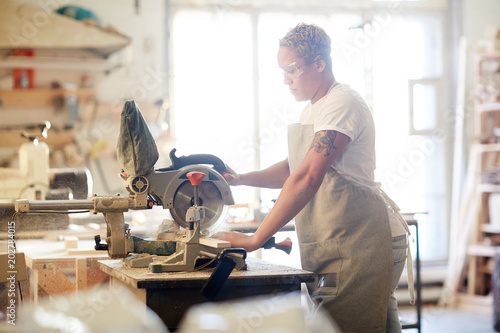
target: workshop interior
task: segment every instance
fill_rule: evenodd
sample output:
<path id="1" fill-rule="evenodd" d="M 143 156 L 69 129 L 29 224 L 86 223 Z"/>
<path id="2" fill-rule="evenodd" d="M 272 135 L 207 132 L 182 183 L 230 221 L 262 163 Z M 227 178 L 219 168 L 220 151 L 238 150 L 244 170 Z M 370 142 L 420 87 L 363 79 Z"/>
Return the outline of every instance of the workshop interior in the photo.
<path id="1" fill-rule="evenodd" d="M 409 227 L 409 252 L 413 259 L 407 262 L 396 290 L 403 332 L 500 332 L 500 15 L 500 2 L 493 0 L 313 0 L 4 0 L 0 6 L 0 332 L 92 332 L 343 332 L 322 309 L 314 310 L 305 287 L 317 278 L 302 267 L 295 224 L 293 219 L 256 251 L 248 252 L 216 237 L 221 232 L 254 233 L 272 209 L 281 190 L 230 185 L 224 175 L 232 170 L 240 174 L 262 169 L 287 158 L 287 126 L 296 123 L 307 102 L 293 100 L 277 62 L 278 41 L 294 26 L 302 22 L 319 25 L 332 37 L 332 66 L 336 80 L 356 89 L 371 109 L 376 131 L 376 180 L 399 208 Z"/>

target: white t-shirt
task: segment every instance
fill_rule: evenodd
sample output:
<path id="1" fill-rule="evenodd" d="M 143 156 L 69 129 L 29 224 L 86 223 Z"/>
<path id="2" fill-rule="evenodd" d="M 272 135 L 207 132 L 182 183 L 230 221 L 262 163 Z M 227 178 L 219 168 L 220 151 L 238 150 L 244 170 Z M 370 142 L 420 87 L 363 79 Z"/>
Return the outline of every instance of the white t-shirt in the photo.
<path id="1" fill-rule="evenodd" d="M 349 137 L 350 141 L 341 154 L 333 162 L 332 166 L 340 175 L 358 185 L 370 188 L 373 192 L 378 192 L 380 188 L 380 183 L 374 181 L 374 173 L 376 166 L 375 143 L 375 127 L 371 111 L 362 97 L 348 85 L 344 84 L 334 83 L 327 94 L 315 103 L 307 105 L 300 116 L 300 123 L 304 125 L 312 124 L 315 132 L 326 130 L 334 130 Z M 388 209 L 393 237 L 404 234 L 405 230 L 392 210 Z"/>

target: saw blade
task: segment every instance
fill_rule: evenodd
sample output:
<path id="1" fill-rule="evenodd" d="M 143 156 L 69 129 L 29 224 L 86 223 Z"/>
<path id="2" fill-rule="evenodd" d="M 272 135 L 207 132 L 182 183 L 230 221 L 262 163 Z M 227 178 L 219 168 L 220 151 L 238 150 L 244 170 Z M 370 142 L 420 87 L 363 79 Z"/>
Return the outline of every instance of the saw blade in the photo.
<path id="1" fill-rule="evenodd" d="M 225 206 L 223 202 L 222 197 L 217 187 L 212 182 L 202 182 L 199 188 L 199 193 L 200 205 L 205 207 L 205 218 L 201 221 L 200 230 L 203 233 L 212 229 L 222 220 L 221 218 L 225 210 Z M 170 212 L 175 222 L 182 227 L 187 228 L 186 215 L 187 210 L 194 205 L 194 189 L 188 180 L 179 186 L 173 198 L 173 208 L 170 208 Z"/>

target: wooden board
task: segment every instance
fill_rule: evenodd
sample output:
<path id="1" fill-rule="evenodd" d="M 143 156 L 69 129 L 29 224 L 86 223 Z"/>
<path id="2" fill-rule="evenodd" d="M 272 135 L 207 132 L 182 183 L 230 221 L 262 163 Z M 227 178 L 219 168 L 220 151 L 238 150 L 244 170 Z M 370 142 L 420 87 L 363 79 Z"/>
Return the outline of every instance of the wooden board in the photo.
<path id="1" fill-rule="evenodd" d="M 230 242 L 218 239 L 206 237 L 200 237 L 199 242 L 201 244 L 209 247 L 216 248 L 227 248 L 231 247 L 231 243 Z"/>

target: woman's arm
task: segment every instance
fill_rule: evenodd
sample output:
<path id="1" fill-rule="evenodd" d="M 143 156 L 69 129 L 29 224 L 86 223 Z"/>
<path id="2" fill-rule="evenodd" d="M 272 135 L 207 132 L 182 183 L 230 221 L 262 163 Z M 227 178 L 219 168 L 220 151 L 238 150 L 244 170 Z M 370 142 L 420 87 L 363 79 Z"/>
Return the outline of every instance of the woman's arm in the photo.
<path id="1" fill-rule="evenodd" d="M 236 174 L 232 169 L 228 167 L 228 172 L 223 175 L 230 185 L 245 185 L 257 187 L 270 188 L 281 188 L 290 174 L 288 162 L 288 158 L 265 169 L 242 174 Z"/>
<path id="2" fill-rule="evenodd" d="M 261 246 L 272 236 L 299 213 L 312 198 L 319 188 L 327 171 L 335 160 L 350 141 L 349 137 L 341 133 L 330 130 L 317 132 L 309 150 L 304 159 L 296 171 L 289 176 L 285 182 L 274 206 L 261 224 L 257 231 L 251 236 L 239 233 L 226 233 L 216 236 L 229 241 L 233 247 L 240 247 L 244 248 L 248 251 L 252 251 L 257 249 Z"/>

